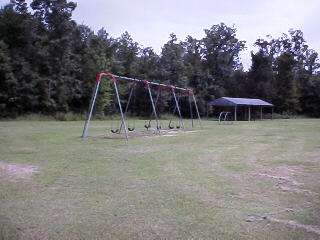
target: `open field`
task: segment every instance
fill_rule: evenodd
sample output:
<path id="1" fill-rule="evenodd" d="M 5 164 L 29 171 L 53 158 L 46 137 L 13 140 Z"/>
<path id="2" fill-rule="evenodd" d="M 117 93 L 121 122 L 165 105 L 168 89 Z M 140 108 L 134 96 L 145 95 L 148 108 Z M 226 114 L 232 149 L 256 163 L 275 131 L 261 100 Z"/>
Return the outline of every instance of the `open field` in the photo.
<path id="1" fill-rule="evenodd" d="M 205 121 L 203 130 L 187 133 L 181 133 L 168 137 L 141 137 L 132 139 L 128 145 L 121 139 L 112 140 L 100 137 L 91 138 L 83 142 L 79 137 L 82 131 L 83 122 L 50 122 L 22 121 L 0 122 L 0 239 L 320 239 L 320 120 L 311 119 L 285 120 L 246 122 L 239 122 L 232 125 L 219 125 L 215 122 Z M 97 136 L 105 133 L 110 122 L 97 121 L 92 124 L 89 135 Z"/>

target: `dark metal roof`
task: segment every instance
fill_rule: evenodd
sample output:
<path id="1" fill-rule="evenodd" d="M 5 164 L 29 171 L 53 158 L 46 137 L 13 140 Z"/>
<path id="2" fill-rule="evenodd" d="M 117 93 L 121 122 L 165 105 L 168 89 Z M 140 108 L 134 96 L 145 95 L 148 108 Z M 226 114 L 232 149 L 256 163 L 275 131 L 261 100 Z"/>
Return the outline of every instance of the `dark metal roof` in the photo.
<path id="1" fill-rule="evenodd" d="M 268 102 L 264 101 L 260 99 L 242 98 L 234 98 L 226 97 L 222 97 L 220 98 L 219 98 L 209 102 L 209 105 L 218 106 L 265 106 L 270 107 L 274 106 L 274 105 Z"/>

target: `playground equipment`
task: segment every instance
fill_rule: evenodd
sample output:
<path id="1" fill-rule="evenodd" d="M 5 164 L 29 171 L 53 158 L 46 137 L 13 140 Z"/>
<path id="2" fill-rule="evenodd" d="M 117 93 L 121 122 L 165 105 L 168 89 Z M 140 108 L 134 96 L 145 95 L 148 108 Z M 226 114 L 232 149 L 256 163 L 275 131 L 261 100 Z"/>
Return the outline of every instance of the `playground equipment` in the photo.
<path id="1" fill-rule="evenodd" d="M 221 112 L 219 116 L 219 124 L 223 123 L 224 124 L 233 124 L 232 118 L 231 117 L 231 113 L 229 112 Z"/>
<path id="2" fill-rule="evenodd" d="M 183 94 L 188 97 L 189 102 L 191 122 L 191 126 L 194 127 L 194 122 L 192 110 L 192 104 L 194 104 L 199 124 L 201 127 L 201 120 L 195 96 L 192 89 L 188 89 L 149 81 L 115 75 L 109 72 L 102 72 L 98 74 L 97 73 L 95 85 L 90 103 L 89 108 L 82 135 L 83 139 L 87 137 L 90 123 L 92 117 L 93 111 L 95 105 L 101 81 L 105 77 L 112 81 L 116 96 L 121 119 L 120 127 L 116 129 L 111 129 L 112 133 L 120 134 L 124 129 L 125 137 L 126 141 L 128 141 L 128 132 L 135 131 L 135 125 L 129 127 L 126 121 L 126 117 L 129 106 L 132 100 L 132 96 L 134 95 L 134 89 L 139 86 L 144 88 L 147 92 L 149 97 L 152 109 L 152 113 L 149 121 L 145 123 L 145 127 L 148 131 L 151 127 L 151 121 L 153 117 L 156 122 L 156 133 L 160 133 L 162 128 L 159 117 L 157 111 L 157 106 L 162 90 L 172 94 L 175 104 L 174 113 L 177 111 L 179 118 L 179 125 L 176 126 L 177 129 L 184 129 L 184 125 L 182 115 L 180 109 L 179 102 L 177 97 L 177 93 Z M 132 84 L 131 86 L 129 95 L 125 110 L 123 110 L 119 93 L 118 84 L 120 81 L 125 83 Z M 169 130 L 174 128 L 173 122 L 171 120 L 169 124 Z M 157 94 L 156 100 L 154 100 L 153 93 L 155 90 Z"/>

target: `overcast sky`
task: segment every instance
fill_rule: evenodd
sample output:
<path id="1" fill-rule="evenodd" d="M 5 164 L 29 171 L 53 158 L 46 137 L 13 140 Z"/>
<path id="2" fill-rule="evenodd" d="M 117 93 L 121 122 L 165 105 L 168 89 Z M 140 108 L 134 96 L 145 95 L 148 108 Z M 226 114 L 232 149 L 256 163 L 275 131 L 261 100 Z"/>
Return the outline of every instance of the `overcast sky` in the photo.
<path id="1" fill-rule="evenodd" d="M 130 33 L 134 40 L 146 47 L 153 47 L 156 52 L 160 53 L 162 45 L 169 40 L 169 33 L 175 33 L 180 40 L 184 40 L 187 34 L 199 39 L 205 35 L 203 29 L 210 28 L 213 24 L 217 24 L 223 22 L 230 26 L 234 24 L 237 29 L 237 37 L 241 40 L 247 40 L 247 49 L 240 55 L 245 68 L 247 69 L 251 66 L 250 52 L 254 49 L 253 44 L 258 37 L 264 37 L 269 34 L 276 38 L 291 28 L 296 29 L 300 29 L 304 32 L 306 40 L 310 47 L 320 53 L 320 22 L 319 18 L 320 0 L 216 0 L 114 0 L 73 0 L 79 4 L 72 17 L 79 23 L 86 24 L 96 31 L 103 27 L 112 35 L 116 37 L 120 36 L 126 30 Z"/>

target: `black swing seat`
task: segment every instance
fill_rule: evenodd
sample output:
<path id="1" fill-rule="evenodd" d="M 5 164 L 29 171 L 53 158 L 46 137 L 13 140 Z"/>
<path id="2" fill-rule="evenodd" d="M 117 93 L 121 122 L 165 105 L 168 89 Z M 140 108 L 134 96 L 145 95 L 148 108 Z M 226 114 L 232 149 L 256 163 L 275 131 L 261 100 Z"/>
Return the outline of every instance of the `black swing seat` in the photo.
<path id="1" fill-rule="evenodd" d="M 172 121 L 170 119 L 169 126 L 168 124 L 169 129 L 174 129 L 174 126 L 172 126 Z"/>
<path id="2" fill-rule="evenodd" d="M 128 131 L 132 132 L 133 131 L 135 130 L 135 127 L 132 128 L 128 127 Z"/>
<path id="3" fill-rule="evenodd" d="M 113 130 L 115 129 L 111 129 L 111 132 L 114 133 L 119 133 L 120 130 L 118 129 Z"/>

